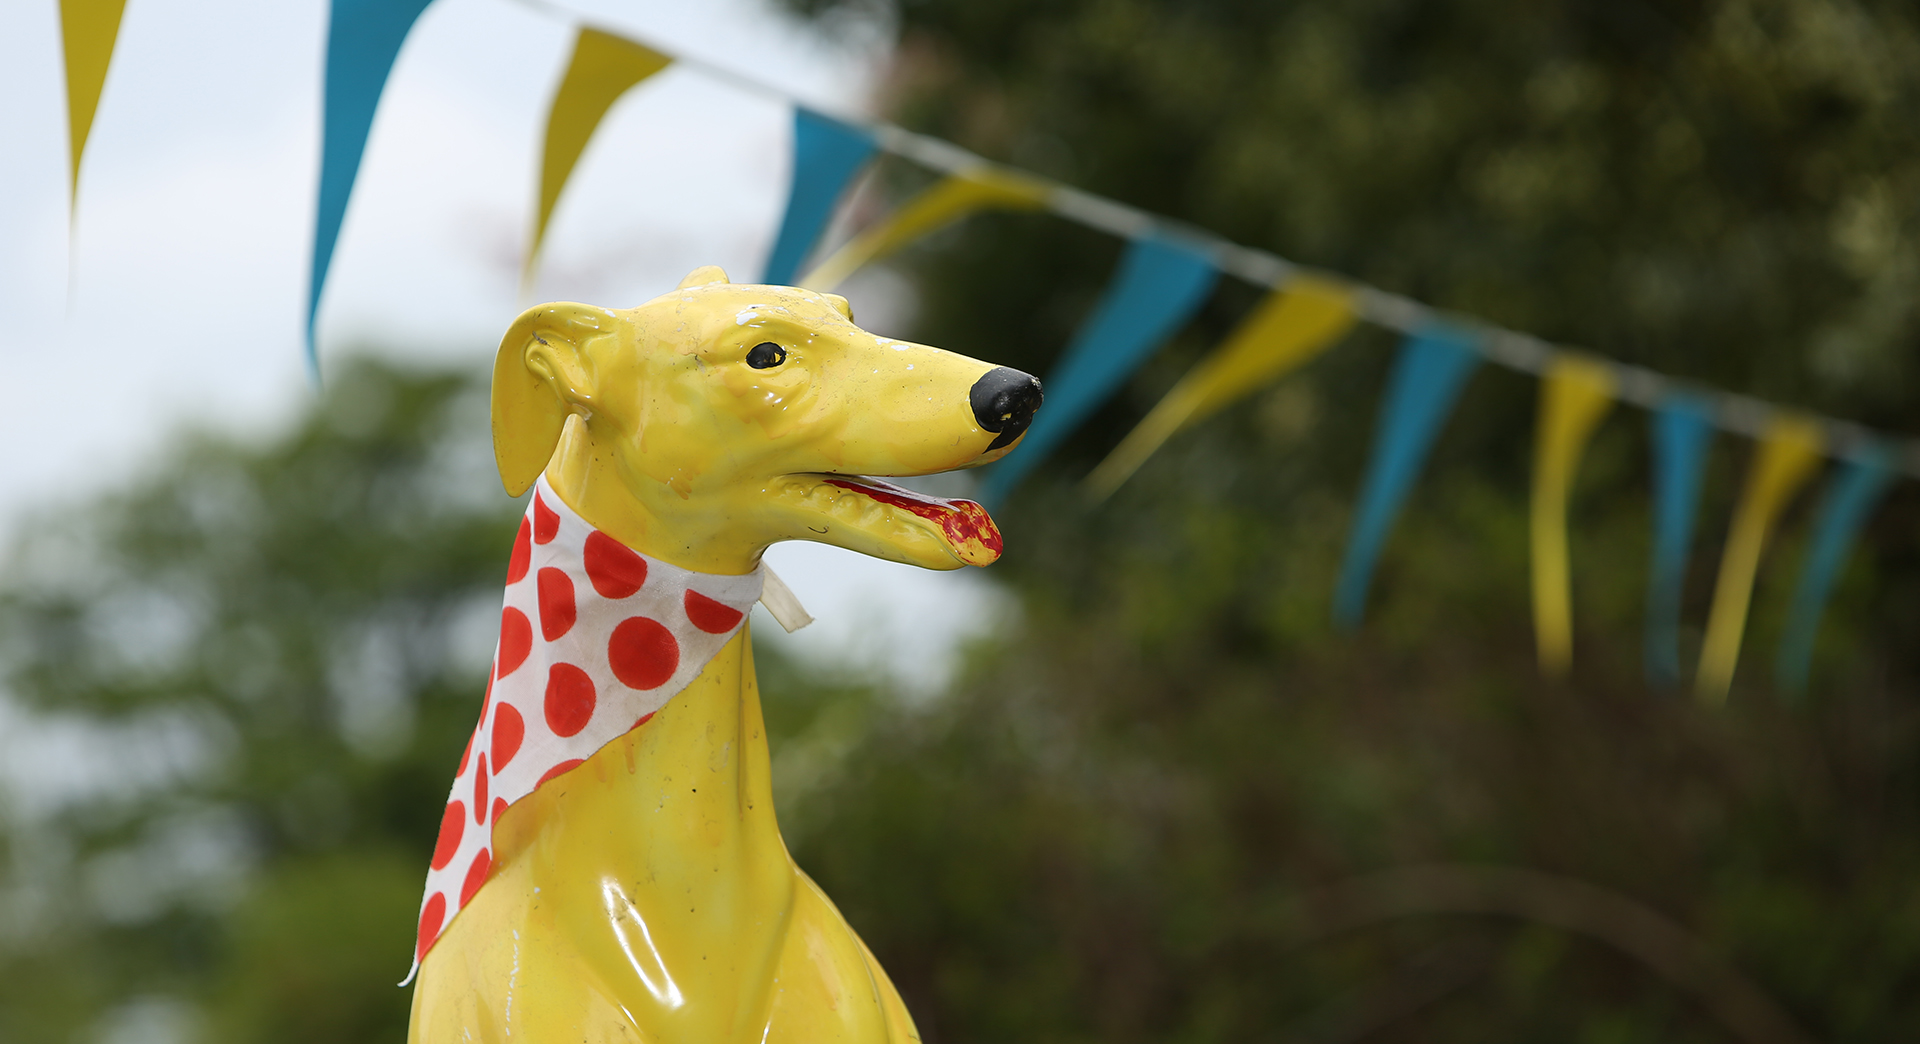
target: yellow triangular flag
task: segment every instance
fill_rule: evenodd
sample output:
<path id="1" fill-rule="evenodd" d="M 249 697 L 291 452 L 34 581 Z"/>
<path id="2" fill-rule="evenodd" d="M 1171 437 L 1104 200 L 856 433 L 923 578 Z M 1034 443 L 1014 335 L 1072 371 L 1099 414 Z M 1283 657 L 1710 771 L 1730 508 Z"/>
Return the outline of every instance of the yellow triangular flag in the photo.
<path id="1" fill-rule="evenodd" d="M 571 60 L 555 94 L 548 121 L 541 172 L 540 195 L 534 232 L 526 256 L 522 279 L 530 275 L 554 207 L 574 167 L 605 114 L 624 92 L 665 68 L 673 59 L 625 38 L 585 27 L 579 30 Z"/>
<path id="2" fill-rule="evenodd" d="M 1190 370 L 1086 480 L 1089 492 L 1102 499 L 1121 486 L 1171 435 L 1309 361 L 1349 331 L 1355 321 L 1353 291 L 1345 285 L 1310 276 L 1296 276 L 1285 287 L 1268 295 L 1216 351 Z"/>
<path id="3" fill-rule="evenodd" d="M 856 236 L 800 280 L 801 286 L 824 292 L 832 290 L 859 268 L 975 211 L 985 209 L 1028 210 L 1043 206 L 1050 190 L 1043 182 L 994 168 L 983 168 L 950 176 L 908 202 L 886 220 Z"/>
<path id="4" fill-rule="evenodd" d="M 61 0 L 61 17 L 66 73 L 70 139 L 70 209 L 77 194 L 77 184 L 82 156 L 96 112 L 116 42 L 125 0 Z"/>
<path id="5" fill-rule="evenodd" d="M 1608 369 L 1594 361 L 1572 355 L 1561 355 L 1552 362 L 1542 379 L 1531 510 L 1534 612 L 1538 658 L 1542 671 L 1552 676 L 1563 676 L 1571 663 L 1571 606 L 1567 524 L 1567 509 L 1573 478 L 1586 445 L 1612 403 L 1617 383 Z"/>
<path id="6" fill-rule="evenodd" d="M 1786 416 L 1776 418 L 1763 435 L 1734 516 L 1723 555 L 1696 678 L 1696 690 L 1701 699 L 1717 703 L 1725 700 L 1737 661 L 1759 560 L 1769 531 L 1791 496 L 1812 476 L 1823 454 L 1824 441 L 1818 424 L 1807 418 Z"/>

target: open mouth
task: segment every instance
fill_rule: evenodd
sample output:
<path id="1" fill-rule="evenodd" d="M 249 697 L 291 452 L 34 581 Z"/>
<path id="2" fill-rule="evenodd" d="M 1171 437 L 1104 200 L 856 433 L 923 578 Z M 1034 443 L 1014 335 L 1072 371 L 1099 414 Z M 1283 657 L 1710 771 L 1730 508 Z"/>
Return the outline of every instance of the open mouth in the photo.
<path id="1" fill-rule="evenodd" d="M 925 552 L 936 549 L 961 564 L 983 566 L 996 562 L 1002 551 L 1002 537 L 985 508 L 970 500 L 935 497 L 869 477 L 822 474 L 794 475 L 789 495 L 799 493 L 799 506 L 820 520 L 808 527 L 826 541 L 868 553 L 929 565 Z"/>

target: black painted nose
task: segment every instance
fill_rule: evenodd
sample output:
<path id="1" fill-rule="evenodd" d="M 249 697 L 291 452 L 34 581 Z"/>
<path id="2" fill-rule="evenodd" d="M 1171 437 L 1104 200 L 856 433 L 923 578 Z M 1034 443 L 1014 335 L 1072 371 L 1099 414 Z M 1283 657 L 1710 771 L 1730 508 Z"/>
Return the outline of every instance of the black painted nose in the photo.
<path id="1" fill-rule="evenodd" d="M 1043 396 L 1040 382 L 1031 375 L 1006 367 L 999 367 L 990 371 L 977 380 L 970 392 L 971 407 L 980 426 L 987 431 L 998 433 L 988 450 L 1001 448 L 1015 441 L 1030 426 L 1034 413 L 1041 405 Z"/>

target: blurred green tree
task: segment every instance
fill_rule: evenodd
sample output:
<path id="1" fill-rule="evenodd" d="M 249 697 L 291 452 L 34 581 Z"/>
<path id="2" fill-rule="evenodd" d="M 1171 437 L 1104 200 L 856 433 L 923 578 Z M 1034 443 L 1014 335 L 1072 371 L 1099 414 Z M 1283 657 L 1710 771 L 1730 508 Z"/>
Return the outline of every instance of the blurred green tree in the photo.
<path id="1" fill-rule="evenodd" d="M 427 840 L 479 699 L 515 511 L 491 479 L 484 390 L 455 375 L 411 373 L 364 361 L 344 368 L 311 413 L 273 440 L 191 437 L 127 490 L 59 509 L 29 526 L 0 600 L 0 652 L 9 709 L 10 809 L 3 832 L 9 917 L 0 939 L 0 1040 L 83 1041 L 121 1021 L 154 1032 L 168 1011 L 186 1040 L 403 1040 L 408 994 L 392 985 L 405 974 Z"/>

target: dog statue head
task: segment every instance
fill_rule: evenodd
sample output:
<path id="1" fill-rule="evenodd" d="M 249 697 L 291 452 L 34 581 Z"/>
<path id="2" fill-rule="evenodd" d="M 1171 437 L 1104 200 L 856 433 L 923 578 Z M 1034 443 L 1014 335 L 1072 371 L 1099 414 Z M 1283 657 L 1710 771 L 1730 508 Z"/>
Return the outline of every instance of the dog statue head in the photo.
<path id="1" fill-rule="evenodd" d="M 491 421 L 496 458 L 506 490 L 517 497 L 544 471 L 550 484 L 582 517 L 630 546 L 691 570 L 736 574 L 751 571 L 767 545 L 787 539 L 817 540 L 885 559 L 942 570 L 990 563 L 1000 555 L 1000 536 L 983 508 L 970 501 L 935 498 L 875 480 L 875 476 L 916 476 L 975 466 L 1001 458 L 1015 446 L 1042 400 L 1039 382 L 1029 375 L 931 347 L 878 337 L 855 326 L 844 298 L 797 288 L 732 283 L 717 266 L 695 269 L 675 291 L 625 311 L 561 302 L 531 308 L 512 324 L 495 358 Z"/>

